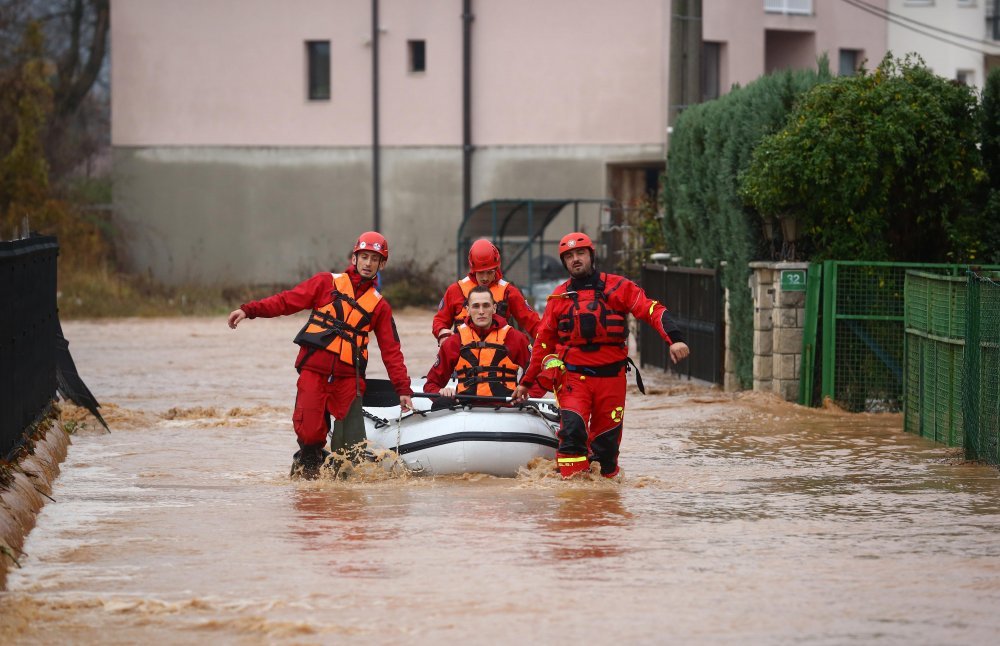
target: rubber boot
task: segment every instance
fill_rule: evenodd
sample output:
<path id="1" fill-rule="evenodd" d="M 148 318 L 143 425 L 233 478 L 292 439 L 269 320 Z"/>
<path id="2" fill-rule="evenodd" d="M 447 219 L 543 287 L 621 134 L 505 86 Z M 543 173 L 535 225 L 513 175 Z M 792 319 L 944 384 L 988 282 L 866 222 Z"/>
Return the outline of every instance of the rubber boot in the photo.
<path id="1" fill-rule="evenodd" d="M 556 457 L 556 463 L 563 479 L 567 479 L 578 473 L 590 471 L 590 462 L 587 456 L 562 454 L 557 452 Z"/>
<path id="2" fill-rule="evenodd" d="M 314 480 L 318 478 L 320 473 L 320 469 L 329 454 L 322 445 L 312 446 L 301 446 L 301 448 L 293 456 L 293 462 L 290 473 L 290 477 L 294 479 Z"/>

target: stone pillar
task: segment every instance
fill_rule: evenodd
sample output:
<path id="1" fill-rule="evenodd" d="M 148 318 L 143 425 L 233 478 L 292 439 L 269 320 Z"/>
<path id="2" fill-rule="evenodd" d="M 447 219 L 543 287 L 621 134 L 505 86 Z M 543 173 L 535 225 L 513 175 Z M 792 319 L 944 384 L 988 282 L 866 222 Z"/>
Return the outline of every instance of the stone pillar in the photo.
<path id="1" fill-rule="evenodd" d="M 800 279 L 808 268 L 808 263 L 778 262 L 754 262 L 749 265 L 753 271 L 749 282 L 754 304 L 754 327 L 753 390 L 775 392 L 787 401 L 797 401 L 799 394 L 799 382 L 805 312 L 805 280 L 798 280 L 783 286 L 782 275 L 799 274 Z"/>

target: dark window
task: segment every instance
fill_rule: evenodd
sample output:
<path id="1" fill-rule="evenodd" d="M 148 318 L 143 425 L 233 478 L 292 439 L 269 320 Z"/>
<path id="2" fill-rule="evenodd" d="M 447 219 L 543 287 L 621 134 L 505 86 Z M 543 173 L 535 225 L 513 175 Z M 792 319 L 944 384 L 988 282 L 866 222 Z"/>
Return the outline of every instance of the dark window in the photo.
<path id="1" fill-rule="evenodd" d="M 424 40 L 408 40 L 409 64 L 409 72 L 422 72 L 426 71 L 426 44 Z"/>
<path id="2" fill-rule="evenodd" d="M 701 84 L 702 102 L 712 100 L 718 98 L 720 94 L 720 87 L 721 43 L 707 41 L 702 43 L 701 78 Z"/>
<path id="3" fill-rule="evenodd" d="M 839 59 L 838 74 L 841 76 L 854 76 L 857 72 L 861 56 L 860 50 L 846 49 L 841 49 L 839 52 Z"/>
<path id="4" fill-rule="evenodd" d="M 308 100 L 329 100 L 331 96 L 330 69 L 330 41 L 306 41 L 306 45 L 308 72 Z"/>

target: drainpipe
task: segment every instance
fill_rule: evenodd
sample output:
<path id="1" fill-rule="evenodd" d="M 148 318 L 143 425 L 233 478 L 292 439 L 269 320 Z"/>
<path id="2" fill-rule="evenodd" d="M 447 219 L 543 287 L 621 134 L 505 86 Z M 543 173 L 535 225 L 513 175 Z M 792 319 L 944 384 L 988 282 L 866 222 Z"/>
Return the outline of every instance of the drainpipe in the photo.
<path id="1" fill-rule="evenodd" d="M 373 196 L 373 230 L 379 231 L 381 226 L 380 173 L 379 102 L 379 6 L 378 0 L 371 0 L 372 17 L 371 24 L 372 74 L 372 174 Z"/>
<path id="2" fill-rule="evenodd" d="M 471 209 L 471 199 L 472 189 L 471 166 L 474 148 L 472 144 L 471 125 L 471 29 L 474 16 L 472 12 L 472 0 L 463 0 L 463 11 L 462 15 L 463 27 L 463 80 L 462 99 L 463 121 L 463 223 Z M 460 256 L 462 250 L 457 250 Z"/>

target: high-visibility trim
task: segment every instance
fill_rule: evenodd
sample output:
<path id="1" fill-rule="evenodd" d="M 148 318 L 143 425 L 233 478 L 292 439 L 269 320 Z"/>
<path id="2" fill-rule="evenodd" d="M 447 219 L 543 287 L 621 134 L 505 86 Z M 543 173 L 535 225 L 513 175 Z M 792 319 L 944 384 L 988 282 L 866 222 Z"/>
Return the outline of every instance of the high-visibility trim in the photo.
<path id="1" fill-rule="evenodd" d="M 588 456 L 558 456 L 557 459 L 557 463 L 574 463 L 588 460 Z"/>

